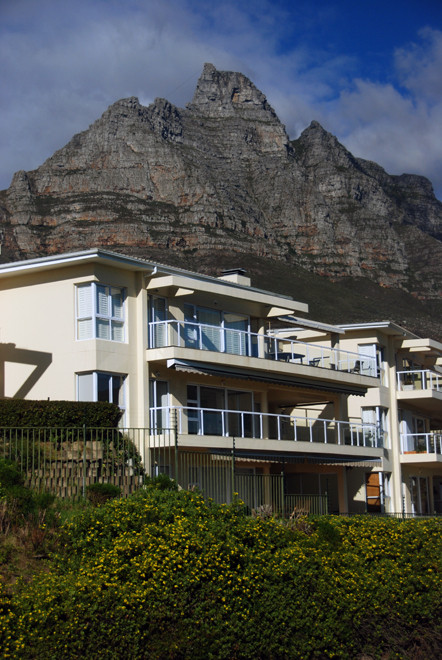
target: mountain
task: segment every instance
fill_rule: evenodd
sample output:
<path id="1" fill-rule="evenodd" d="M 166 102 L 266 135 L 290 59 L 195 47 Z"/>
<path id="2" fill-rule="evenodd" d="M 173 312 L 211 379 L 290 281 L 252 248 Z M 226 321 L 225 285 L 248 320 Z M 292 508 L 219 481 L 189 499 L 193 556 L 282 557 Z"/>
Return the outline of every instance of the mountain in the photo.
<path id="1" fill-rule="evenodd" d="M 310 303 L 312 313 L 323 320 L 347 322 L 391 318 L 418 332 L 442 338 L 442 204 L 435 197 L 429 180 L 410 174 L 391 176 L 375 163 L 354 157 L 338 140 L 315 121 L 293 142 L 264 96 L 242 73 L 218 71 L 212 64 L 205 64 L 192 101 L 183 110 L 160 98 L 146 108 L 134 97 L 117 101 L 96 121 L 34 171 L 16 173 L 8 190 L 0 192 L 0 220 L 1 260 L 8 261 L 97 246 L 214 274 L 224 268 L 247 267 L 255 285 L 278 290 Z"/>

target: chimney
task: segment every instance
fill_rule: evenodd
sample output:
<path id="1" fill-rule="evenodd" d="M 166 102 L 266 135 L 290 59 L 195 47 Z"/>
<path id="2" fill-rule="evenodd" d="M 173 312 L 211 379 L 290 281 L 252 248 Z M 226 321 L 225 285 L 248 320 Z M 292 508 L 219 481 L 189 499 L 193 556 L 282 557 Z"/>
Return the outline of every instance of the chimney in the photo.
<path id="1" fill-rule="evenodd" d="M 218 278 L 218 279 L 230 282 L 244 286 L 251 286 L 251 279 L 247 275 L 247 271 L 241 268 L 235 268 L 233 269 L 223 270 L 221 275 Z"/>

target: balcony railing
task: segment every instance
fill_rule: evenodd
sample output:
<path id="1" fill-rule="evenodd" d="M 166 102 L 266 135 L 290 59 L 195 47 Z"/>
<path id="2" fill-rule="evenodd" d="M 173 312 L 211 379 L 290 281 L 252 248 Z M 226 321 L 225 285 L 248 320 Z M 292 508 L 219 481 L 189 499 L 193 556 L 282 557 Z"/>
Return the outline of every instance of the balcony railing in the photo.
<path id="1" fill-rule="evenodd" d="M 163 407 L 150 409 L 150 428 L 159 430 L 173 426 L 176 418 L 178 434 L 205 435 L 242 438 L 297 441 L 363 447 L 383 447 L 383 439 L 375 425 L 312 417 L 284 415 L 244 411 L 191 407 Z"/>
<path id="2" fill-rule="evenodd" d="M 429 390 L 442 392 L 442 375 L 439 374 L 430 370 L 409 370 L 397 372 L 397 387 L 399 391 L 414 390 Z"/>
<path id="3" fill-rule="evenodd" d="M 401 434 L 401 454 L 409 454 L 420 453 L 442 455 L 442 431 L 433 431 L 428 433 L 408 434 Z"/>
<path id="4" fill-rule="evenodd" d="M 379 372 L 376 359 L 372 356 L 360 354 L 320 345 L 306 343 L 295 340 L 277 338 L 272 335 L 266 335 L 242 330 L 183 321 L 169 320 L 149 323 L 149 348 L 156 348 L 171 346 L 184 347 L 250 357 L 256 357 L 284 362 L 307 365 L 377 377 Z"/>

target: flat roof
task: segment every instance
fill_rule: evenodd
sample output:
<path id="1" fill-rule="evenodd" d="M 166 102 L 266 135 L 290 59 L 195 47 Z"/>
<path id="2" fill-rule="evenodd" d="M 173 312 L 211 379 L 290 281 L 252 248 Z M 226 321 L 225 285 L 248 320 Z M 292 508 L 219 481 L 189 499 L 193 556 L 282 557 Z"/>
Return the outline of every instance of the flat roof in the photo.
<path id="1" fill-rule="evenodd" d="M 347 332 L 354 330 L 381 330 L 386 334 L 414 339 L 420 337 L 394 322 L 390 321 L 379 321 L 377 322 L 364 322 L 349 324 L 340 324 L 337 326 Z"/>

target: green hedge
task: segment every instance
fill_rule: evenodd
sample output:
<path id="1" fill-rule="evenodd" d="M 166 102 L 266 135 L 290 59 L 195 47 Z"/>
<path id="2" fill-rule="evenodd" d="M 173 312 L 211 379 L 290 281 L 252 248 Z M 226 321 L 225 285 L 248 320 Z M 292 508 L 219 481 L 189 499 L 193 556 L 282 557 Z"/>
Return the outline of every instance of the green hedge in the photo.
<path id="1" fill-rule="evenodd" d="M 12 598 L 0 594 L 0 645 L 6 658 L 29 659 L 96 657 L 107 659 L 233 659 L 394 658 L 424 659 L 441 657 L 442 632 L 440 616 L 442 601 L 441 521 L 436 519 L 399 521 L 364 517 L 303 519 L 286 523 L 273 519 L 249 518 L 241 502 L 220 507 L 192 492 L 148 488 L 129 499 L 113 500 L 100 508 L 88 509 L 64 528 L 65 548 L 49 571 L 23 586 Z"/>
<path id="2" fill-rule="evenodd" d="M 86 426 L 94 428 L 116 428 L 121 417 L 122 413 L 118 406 L 112 403 L 100 402 L 44 401 L 23 400 L 15 399 L 2 399 L 0 403 L 0 427 L 54 427 L 71 428 Z"/>

